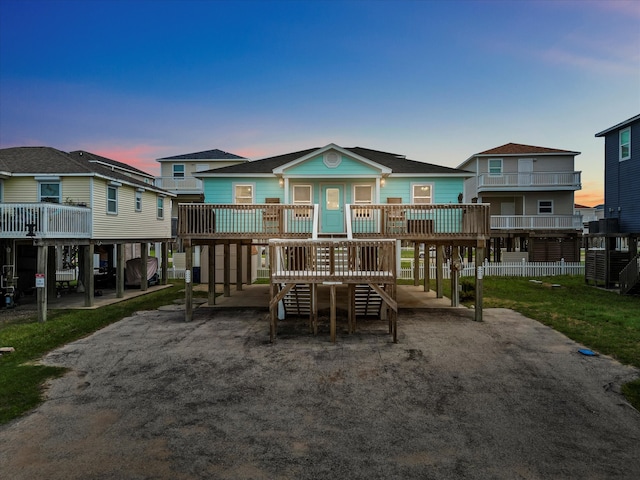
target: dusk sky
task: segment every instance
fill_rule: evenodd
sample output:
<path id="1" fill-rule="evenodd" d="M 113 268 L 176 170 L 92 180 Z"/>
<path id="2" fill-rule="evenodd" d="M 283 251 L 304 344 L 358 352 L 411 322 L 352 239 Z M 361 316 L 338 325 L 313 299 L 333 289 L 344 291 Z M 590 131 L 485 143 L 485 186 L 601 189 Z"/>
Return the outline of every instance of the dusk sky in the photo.
<path id="1" fill-rule="evenodd" d="M 594 134 L 640 113 L 640 2 L 622 1 L 287 1 L 0 0 L 0 147 L 45 145 L 67 151 L 82 149 L 128 163 L 154 174 L 160 174 L 157 158 L 217 148 L 253 159 L 336 143 L 345 147 L 359 146 L 402 154 L 411 159 L 455 167 L 473 154 L 511 142 L 583 152 L 576 159 L 576 170 L 582 171 L 582 191 L 576 193 L 576 202 L 591 206 L 603 202 L 603 139 Z"/>

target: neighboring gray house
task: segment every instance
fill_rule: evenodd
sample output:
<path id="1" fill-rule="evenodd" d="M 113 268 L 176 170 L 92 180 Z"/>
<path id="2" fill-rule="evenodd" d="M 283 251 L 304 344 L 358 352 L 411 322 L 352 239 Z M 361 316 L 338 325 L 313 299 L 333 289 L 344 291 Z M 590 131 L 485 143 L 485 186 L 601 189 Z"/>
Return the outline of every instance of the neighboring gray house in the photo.
<path id="1" fill-rule="evenodd" d="M 510 143 L 491 149 L 476 153 L 460 164 L 458 168 L 474 172 L 473 176 L 465 181 L 464 198 L 468 201 L 490 204 L 492 250 L 494 259 L 500 260 L 502 251 L 520 251 L 530 261 L 579 261 L 581 236 L 583 227 L 581 216 L 574 211 L 574 192 L 581 189 L 581 172 L 575 170 L 575 158 L 581 152 Z"/>

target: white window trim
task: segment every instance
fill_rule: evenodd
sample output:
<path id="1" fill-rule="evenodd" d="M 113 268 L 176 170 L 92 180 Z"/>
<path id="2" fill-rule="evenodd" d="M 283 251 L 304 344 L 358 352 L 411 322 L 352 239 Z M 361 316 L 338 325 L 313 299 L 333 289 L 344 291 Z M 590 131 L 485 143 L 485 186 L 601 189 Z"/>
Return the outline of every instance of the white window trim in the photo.
<path id="1" fill-rule="evenodd" d="M 296 184 L 291 186 L 292 204 L 297 205 L 313 205 L 313 186 L 309 184 Z M 309 200 L 302 201 L 296 199 L 296 191 L 298 187 L 308 187 L 309 191 Z M 310 218 L 311 214 L 311 208 L 308 210 L 296 210 L 295 218 Z"/>
<path id="2" fill-rule="evenodd" d="M 172 167 L 172 178 L 176 179 L 184 179 L 186 176 L 186 165 L 184 164 L 173 164 Z M 176 172 L 175 168 L 178 166 L 181 166 L 182 168 L 182 176 L 176 176 Z"/>
<path id="3" fill-rule="evenodd" d="M 632 128 L 628 127 L 627 128 L 620 130 L 618 138 L 619 160 L 622 161 L 627 160 L 631 158 L 631 129 Z M 628 155 L 624 157 L 623 158 L 622 151 L 622 146 L 623 148 L 622 140 L 622 136 L 624 132 L 628 132 L 629 136 L 628 141 L 626 144 L 628 147 Z"/>
<path id="4" fill-rule="evenodd" d="M 232 186 L 233 204 L 245 204 L 243 203 L 239 203 L 237 202 L 237 198 L 236 191 L 237 187 L 251 187 L 251 201 L 247 204 L 254 204 L 255 202 L 255 183 L 247 182 L 240 182 L 236 183 L 233 183 Z"/>
<path id="5" fill-rule="evenodd" d="M 165 209 L 164 200 L 165 198 L 161 196 L 158 196 L 156 200 L 156 213 L 157 219 L 161 220 L 164 219 L 164 213 Z M 160 202 L 162 205 L 162 207 L 160 207 Z M 163 212 L 160 214 L 158 213 Z"/>
<path id="6" fill-rule="evenodd" d="M 106 198 L 106 213 L 109 215 L 117 215 L 118 213 L 118 187 L 113 185 L 107 185 Z M 112 188 L 115 193 L 115 200 L 111 201 L 109 198 L 109 192 Z M 109 207 L 111 202 L 115 203 L 115 211 L 111 211 Z"/>
<path id="7" fill-rule="evenodd" d="M 42 202 L 46 200 L 43 200 L 41 188 L 43 184 L 57 184 L 58 186 L 58 198 L 56 203 L 61 203 L 62 201 L 62 193 L 61 182 L 58 180 L 39 180 L 38 185 L 38 202 Z M 53 197 L 44 197 L 47 198 L 55 198 Z"/>
<path id="8" fill-rule="evenodd" d="M 539 215 L 553 215 L 554 213 L 554 201 L 552 200 L 538 200 L 537 210 Z M 545 203 L 549 203 L 550 205 L 548 206 L 543 207 L 545 208 L 549 208 L 552 210 L 549 212 L 541 212 L 542 205 L 540 205 L 544 202 Z"/>
<path id="9" fill-rule="evenodd" d="M 138 191 L 135 192 L 134 206 L 134 210 L 137 212 L 141 212 L 142 210 L 142 192 Z"/>
<path id="10" fill-rule="evenodd" d="M 352 197 L 353 201 L 351 202 L 355 205 L 369 205 L 373 204 L 374 196 L 374 185 L 370 184 L 354 184 L 353 186 Z M 368 201 L 358 201 L 356 197 L 356 190 L 363 187 L 369 188 L 370 196 Z M 353 213 L 356 218 L 369 218 L 371 215 L 371 209 L 354 209 Z"/>
<path id="11" fill-rule="evenodd" d="M 419 203 L 422 204 L 433 204 L 434 202 L 434 184 L 432 183 L 416 182 L 415 183 L 411 183 L 411 203 L 413 204 L 417 204 L 415 200 L 414 189 L 415 187 L 420 186 L 426 186 L 430 187 L 430 201 L 427 203 Z M 423 197 L 417 197 L 420 198 L 425 198 Z"/>
<path id="12" fill-rule="evenodd" d="M 487 162 L 487 173 L 491 176 L 502 176 L 503 174 L 503 159 L 501 158 L 489 158 Z M 491 170 L 491 162 L 493 161 L 498 161 L 500 165 L 500 172 L 498 173 L 492 173 Z"/>

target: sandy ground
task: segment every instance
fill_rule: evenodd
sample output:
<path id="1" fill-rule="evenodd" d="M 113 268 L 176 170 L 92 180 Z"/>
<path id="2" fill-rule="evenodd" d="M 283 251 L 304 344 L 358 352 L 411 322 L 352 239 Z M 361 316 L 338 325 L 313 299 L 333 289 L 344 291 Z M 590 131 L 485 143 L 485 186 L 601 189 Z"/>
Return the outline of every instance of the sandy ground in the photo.
<path id="1" fill-rule="evenodd" d="M 265 309 L 195 309 L 193 322 L 185 323 L 178 308 L 168 307 L 157 311 L 141 312 L 49 354 L 43 363 L 68 367 L 69 374 L 50 383 L 47 402 L 28 415 L 0 428 L 0 477 L 10 479 L 575 479 L 640 479 L 640 413 L 629 406 L 619 393 L 619 386 L 640 374 L 604 356 L 589 357 L 578 354 L 579 345 L 549 328 L 507 309 L 485 309 L 484 322 L 473 322 L 473 312 L 465 309 L 404 309 L 399 315 L 399 344 L 392 344 L 385 321 L 360 322 L 358 334 L 348 335 L 341 329 L 336 345 L 329 342 L 326 324 L 318 336 L 309 335 L 304 321 L 281 321 L 277 343 L 269 344 Z"/>

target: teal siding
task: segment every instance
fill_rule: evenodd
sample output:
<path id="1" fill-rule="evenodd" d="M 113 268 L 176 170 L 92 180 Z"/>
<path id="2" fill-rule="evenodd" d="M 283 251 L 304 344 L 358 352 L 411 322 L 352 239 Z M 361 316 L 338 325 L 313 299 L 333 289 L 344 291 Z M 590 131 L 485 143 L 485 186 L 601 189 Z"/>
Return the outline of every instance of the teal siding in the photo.
<path id="1" fill-rule="evenodd" d="M 284 200 L 284 190 L 279 185 L 278 179 L 274 178 L 207 178 L 203 179 L 203 186 L 205 203 L 222 204 L 230 204 L 234 203 L 234 197 L 233 186 L 238 183 L 243 184 L 250 184 L 254 185 L 254 203 L 265 203 L 265 198 L 278 197 L 282 203 Z"/>
<path id="2" fill-rule="evenodd" d="M 464 178 L 416 177 L 408 177 L 397 178 L 391 177 L 386 179 L 386 185 L 381 188 L 380 203 L 387 203 L 387 198 L 392 197 L 398 197 L 402 198 L 402 203 L 411 203 L 411 185 L 415 183 L 427 183 L 433 185 L 434 198 L 433 203 L 458 203 L 458 195 L 463 192 Z"/>
<path id="3" fill-rule="evenodd" d="M 323 156 L 319 156 L 285 170 L 286 175 L 304 175 L 312 178 L 317 175 L 325 175 L 329 174 L 337 177 L 343 175 L 376 175 L 380 173 L 379 169 L 375 169 L 368 165 L 344 156 L 341 157 L 342 159 L 341 163 L 335 168 L 328 168 L 323 161 Z"/>

